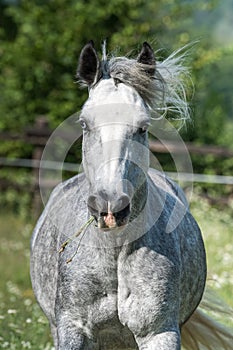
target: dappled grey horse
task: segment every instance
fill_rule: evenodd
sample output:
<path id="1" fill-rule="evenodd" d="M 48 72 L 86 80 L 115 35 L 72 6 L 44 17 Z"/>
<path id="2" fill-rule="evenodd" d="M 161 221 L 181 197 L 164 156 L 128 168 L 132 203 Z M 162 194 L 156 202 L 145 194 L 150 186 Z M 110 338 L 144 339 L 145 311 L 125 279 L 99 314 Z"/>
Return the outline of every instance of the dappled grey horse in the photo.
<path id="1" fill-rule="evenodd" d="M 185 71 L 178 52 L 162 62 L 156 62 L 153 49 L 145 42 L 137 59 L 115 58 L 99 60 L 92 41 L 82 49 L 77 73 L 79 81 L 89 87 L 89 97 L 81 112 L 79 121 L 83 131 L 83 166 L 84 172 L 57 186 L 53 192 L 35 229 L 31 243 L 31 276 L 33 288 L 38 302 L 49 320 L 56 349 L 63 350 L 100 349 L 124 349 L 177 350 L 181 348 L 181 328 L 194 312 L 202 298 L 206 277 L 206 262 L 204 246 L 199 228 L 189 211 L 187 202 L 181 189 L 161 172 L 149 168 L 148 129 L 153 120 L 168 113 L 187 118 L 188 111 L 182 79 Z M 195 342 L 193 349 L 199 348 Z"/>

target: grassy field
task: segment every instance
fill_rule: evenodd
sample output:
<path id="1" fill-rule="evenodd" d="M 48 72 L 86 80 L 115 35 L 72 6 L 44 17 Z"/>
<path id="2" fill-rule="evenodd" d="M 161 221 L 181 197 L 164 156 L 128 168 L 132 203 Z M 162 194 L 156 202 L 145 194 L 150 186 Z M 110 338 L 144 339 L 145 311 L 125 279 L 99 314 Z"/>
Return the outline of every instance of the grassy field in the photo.
<path id="1" fill-rule="evenodd" d="M 14 350 L 29 349 L 50 350 L 52 346 L 52 341 L 50 337 L 47 321 L 35 301 L 31 287 L 29 273 L 29 250 L 30 238 L 32 230 L 32 225 L 26 223 L 22 220 L 16 218 L 12 215 L 0 215 L 0 310 L 0 349 Z"/>
<path id="2" fill-rule="evenodd" d="M 208 273 L 208 283 L 226 303 L 233 307 L 233 251 L 233 206 L 220 210 L 214 207 L 210 207 L 206 201 L 200 198 L 194 196 L 193 201 L 191 204 L 191 210 L 193 215 L 196 219 L 202 231 L 206 248 Z"/>
<path id="3" fill-rule="evenodd" d="M 47 321 L 35 301 L 31 288 L 29 274 L 29 244 L 32 228 L 32 224 L 28 223 L 15 217 L 11 214 L 7 215 L 0 215 L 0 326 L 0 349 L 15 350 L 27 349 L 38 350 L 52 350 L 52 344 Z M 211 207 L 202 199 L 194 197 L 191 207 L 194 215 L 198 221 L 201 227 L 203 232 L 207 250 L 209 277 L 209 283 L 229 305 L 233 306 L 232 290 L 233 286 L 233 277 L 232 273 L 233 267 L 233 208 L 229 208 L 221 211 Z"/>

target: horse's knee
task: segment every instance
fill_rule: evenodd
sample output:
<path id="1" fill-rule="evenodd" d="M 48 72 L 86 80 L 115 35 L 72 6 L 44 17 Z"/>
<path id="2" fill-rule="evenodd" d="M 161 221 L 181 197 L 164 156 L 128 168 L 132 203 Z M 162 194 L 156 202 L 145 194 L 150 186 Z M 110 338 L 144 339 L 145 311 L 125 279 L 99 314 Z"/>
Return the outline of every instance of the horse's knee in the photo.
<path id="1" fill-rule="evenodd" d="M 61 325 L 58 329 L 58 342 L 56 350 L 99 350 L 98 342 L 96 342 L 80 332 L 77 328 L 71 325 L 64 325 L 62 328 Z"/>
<path id="2" fill-rule="evenodd" d="M 172 331 L 167 331 L 159 333 L 160 334 L 151 335 L 151 334 L 144 337 L 136 337 L 136 341 L 140 350 L 179 350 L 181 349 L 181 345 L 180 334 L 179 330 L 170 330 Z"/>

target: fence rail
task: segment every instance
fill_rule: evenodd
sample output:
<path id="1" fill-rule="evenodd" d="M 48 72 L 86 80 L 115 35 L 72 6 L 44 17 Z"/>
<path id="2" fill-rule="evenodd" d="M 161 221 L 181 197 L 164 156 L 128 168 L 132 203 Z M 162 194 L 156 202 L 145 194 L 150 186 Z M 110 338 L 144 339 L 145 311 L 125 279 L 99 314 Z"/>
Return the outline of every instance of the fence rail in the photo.
<path id="1" fill-rule="evenodd" d="M 185 142 L 185 145 L 189 153 L 193 154 L 206 155 L 210 155 L 210 154 L 217 157 L 233 157 L 233 150 L 228 149 L 224 147 L 222 147 L 211 145 L 197 145 L 189 142 Z M 184 146 L 180 144 L 176 143 L 168 142 L 166 140 L 166 146 L 160 142 L 158 141 L 151 141 L 150 144 L 150 150 L 153 152 L 164 153 L 168 153 L 169 148 L 169 152 L 176 153 L 183 153 L 184 151 Z"/>
<path id="2" fill-rule="evenodd" d="M 76 173 L 80 166 L 80 164 L 64 162 L 64 163 L 53 161 L 44 161 L 41 164 L 40 160 L 26 159 L 12 159 L 0 157 L 0 166 L 13 167 L 22 167 L 39 169 L 41 166 L 43 169 L 54 170 L 58 170 L 62 169 L 64 171 L 68 171 Z M 233 185 L 233 176 L 216 175 L 208 174 L 189 173 L 181 172 L 178 174 L 174 172 L 164 172 L 173 179 L 182 181 L 187 182 L 196 182 L 205 183 L 220 184 Z M 1 179 L 0 182 L 1 184 Z"/>
<path id="3" fill-rule="evenodd" d="M 52 132 L 52 131 L 48 126 L 47 118 L 43 116 L 37 118 L 34 126 L 27 128 L 22 134 L 14 133 L 0 132 L 0 140 L 5 141 L 21 141 L 28 144 L 32 144 L 33 148 L 32 159 L 13 159 L 2 157 L 0 157 L 0 167 L 6 167 L 31 168 L 32 170 L 31 186 L 30 190 L 32 194 L 38 197 L 39 187 L 39 176 L 40 160 L 42 156 L 43 150 Z M 166 153 L 181 154 L 188 151 L 190 154 L 209 155 L 216 157 L 230 158 L 233 157 L 233 150 L 228 149 L 223 147 L 219 147 L 211 145 L 197 145 L 189 142 L 185 143 L 186 150 L 182 144 L 166 141 L 166 144 L 152 140 L 149 145 L 152 152 L 157 153 Z M 180 181 L 189 182 L 210 183 L 214 184 L 233 185 L 233 176 L 199 174 L 179 173 L 167 172 L 168 175 L 175 180 L 179 179 Z M 43 163 L 43 168 L 51 169 L 52 170 L 60 169 L 77 173 L 79 168 L 79 164 L 67 163 L 62 164 L 59 162 L 48 161 L 50 162 Z M 20 185 L 12 182 L 8 179 L 0 179 L 0 188 L 3 189 L 10 187 L 20 190 Z M 57 183 L 51 179 L 40 184 L 45 187 L 52 187 Z M 64 139 L 68 140 L 70 135 L 64 134 Z"/>
<path id="4" fill-rule="evenodd" d="M 30 144 L 36 146 L 45 146 L 47 142 L 49 137 L 52 133 L 52 130 L 49 128 L 47 118 L 44 116 L 39 116 L 36 120 L 34 125 L 25 129 L 23 132 L 19 133 L 0 132 L 0 140 L 7 141 L 11 140 L 14 141 L 22 141 Z M 233 157 L 233 150 L 229 149 L 225 147 L 221 147 L 213 145 L 199 145 L 189 142 L 185 143 L 187 149 L 190 153 L 195 154 L 204 155 L 211 154 L 215 156 L 226 157 Z M 158 141 L 150 141 L 150 148 L 152 152 L 164 153 L 168 153 L 168 146 L 170 152 L 177 153 L 183 153 L 184 149 L 183 145 L 174 142 L 170 142 L 166 141 L 166 146 Z M 67 138 L 68 134 L 64 132 L 64 138 Z M 63 135 L 59 134 L 62 138 Z"/>

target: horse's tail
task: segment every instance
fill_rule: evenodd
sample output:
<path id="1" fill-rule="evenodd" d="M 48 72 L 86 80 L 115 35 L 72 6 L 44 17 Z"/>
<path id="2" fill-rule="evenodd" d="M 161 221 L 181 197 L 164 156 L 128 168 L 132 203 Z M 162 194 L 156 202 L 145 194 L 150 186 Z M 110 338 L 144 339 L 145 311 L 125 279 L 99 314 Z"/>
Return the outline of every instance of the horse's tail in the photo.
<path id="1" fill-rule="evenodd" d="M 232 317 L 233 315 L 233 310 L 228 306 L 221 302 L 213 294 L 209 289 L 205 293 L 202 301 L 198 308 L 182 328 L 182 345 L 184 349 L 191 350 L 233 350 L 233 330 L 219 323 L 215 319 L 208 315 L 205 311 L 209 311 L 217 315 Z"/>

